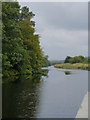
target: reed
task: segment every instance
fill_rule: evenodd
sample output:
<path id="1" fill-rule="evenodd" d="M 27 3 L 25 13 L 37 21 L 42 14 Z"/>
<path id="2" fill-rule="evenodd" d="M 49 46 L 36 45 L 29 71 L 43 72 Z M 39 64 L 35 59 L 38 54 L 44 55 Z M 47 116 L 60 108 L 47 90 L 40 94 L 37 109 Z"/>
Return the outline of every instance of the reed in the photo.
<path id="1" fill-rule="evenodd" d="M 74 64 L 67 63 L 63 64 L 57 64 L 53 66 L 56 68 L 69 69 L 79 69 L 88 70 L 88 64 L 78 63 Z"/>

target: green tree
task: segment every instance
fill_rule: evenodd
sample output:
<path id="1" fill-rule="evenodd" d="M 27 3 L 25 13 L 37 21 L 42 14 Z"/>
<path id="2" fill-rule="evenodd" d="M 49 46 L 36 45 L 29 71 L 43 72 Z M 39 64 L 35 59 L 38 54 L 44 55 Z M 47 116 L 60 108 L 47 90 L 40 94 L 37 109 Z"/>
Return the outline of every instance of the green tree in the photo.
<path id="1" fill-rule="evenodd" d="M 43 64 L 43 61 L 42 63 L 43 59 L 45 62 L 44 64 L 47 64 L 47 60 L 48 58 L 42 54 L 42 49 L 40 48 L 39 35 L 37 34 L 35 34 L 35 22 L 31 19 L 36 15 L 31 12 L 33 11 L 29 12 L 29 8 L 27 7 L 26 6 L 20 9 L 20 6 L 18 2 L 10 2 L 4 3 L 3 1 L 2 6 L 2 32 L 3 36 L 2 40 L 2 44 L 3 50 L 2 48 L 3 68 L 3 76 L 8 76 L 12 75 L 25 74 L 34 75 L 32 74 L 40 73 L 41 72 L 41 68 Z"/>
<path id="2" fill-rule="evenodd" d="M 10 2 L 6 3 L 2 3 L 2 23 L 3 21 L 2 26 L 2 46 L 3 50 L 2 48 L 3 60 L 2 64 L 3 68 L 3 74 L 4 76 L 7 72 L 11 73 L 11 71 L 15 70 L 13 71 L 17 71 L 14 73 L 17 73 L 19 71 L 17 67 L 14 67 L 18 64 L 19 64 L 23 57 L 23 50 L 22 52 L 23 47 L 22 49 L 23 42 L 21 38 L 22 35 L 21 34 L 19 23 L 18 21 L 19 17 L 19 11 L 20 7 L 18 3 L 18 2 Z"/>
<path id="3" fill-rule="evenodd" d="M 83 56 L 77 56 L 73 57 L 67 56 L 65 60 L 65 63 L 72 63 L 70 64 L 79 63 L 87 63 L 88 60 L 86 60 L 88 59 Z"/>
<path id="4" fill-rule="evenodd" d="M 67 56 L 64 62 L 67 63 L 69 63 L 72 58 L 73 57 Z"/>

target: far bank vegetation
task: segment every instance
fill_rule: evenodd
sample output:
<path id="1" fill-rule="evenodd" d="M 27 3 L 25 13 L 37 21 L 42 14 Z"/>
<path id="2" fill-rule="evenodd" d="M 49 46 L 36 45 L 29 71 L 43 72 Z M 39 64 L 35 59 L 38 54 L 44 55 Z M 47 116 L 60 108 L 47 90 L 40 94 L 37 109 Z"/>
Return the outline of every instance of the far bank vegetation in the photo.
<path id="1" fill-rule="evenodd" d="M 88 65 L 89 67 L 88 62 L 88 58 L 86 58 L 82 56 L 77 56 L 73 57 L 67 56 L 63 64 L 57 64 L 53 66 L 57 68 L 68 69 L 79 69 L 88 70 Z"/>

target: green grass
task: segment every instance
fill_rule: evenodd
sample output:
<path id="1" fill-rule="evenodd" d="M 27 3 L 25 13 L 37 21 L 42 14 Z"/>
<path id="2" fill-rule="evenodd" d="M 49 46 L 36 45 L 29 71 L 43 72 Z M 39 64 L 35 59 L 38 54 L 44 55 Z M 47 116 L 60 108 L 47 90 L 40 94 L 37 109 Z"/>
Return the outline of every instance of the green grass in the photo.
<path id="1" fill-rule="evenodd" d="M 88 64 L 78 63 L 74 64 L 67 63 L 63 64 L 57 64 L 53 66 L 56 68 L 69 69 L 79 69 L 88 70 Z"/>

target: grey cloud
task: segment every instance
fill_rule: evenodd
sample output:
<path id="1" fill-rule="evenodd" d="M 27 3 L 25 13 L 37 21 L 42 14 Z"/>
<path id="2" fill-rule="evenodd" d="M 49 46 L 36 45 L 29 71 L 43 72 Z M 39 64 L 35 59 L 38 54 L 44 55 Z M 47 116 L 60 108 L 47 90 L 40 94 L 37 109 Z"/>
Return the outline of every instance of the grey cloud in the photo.
<path id="1" fill-rule="evenodd" d="M 74 56 L 77 55 L 82 55 L 87 56 L 88 54 L 88 30 L 88 3 L 82 3 L 84 2 L 76 3 L 65 3 L 54 3 L 56 2 L 48 3 L 44 2 L 40 3 L 34 3 L 30 2 L 32 3 L 21 3 L 22 7 L 23 6 L 27 5 L 36 15 L 34 19 L 35 19 L 36 23 L 36 33 L 39 33 L 41 37 L 40 38 L 40 42 L 41 46 L 45 52 L 49 57 L 49 59 L 63 59 L 68 55 Z"/>
<path id="2" fill-rule="evenodd" d="M 50 57 L 50 59 L 56 59 L 56 58 L 58 59 L 63 58 L 68 55 L 73 55 L 71 56 L 78 55 L 83 55 L 87 56 L 88 52 L 88 38 L 87 31 L 67 31 L 63 30 L 59 31 L 55 30 L 56 31 L 50 30 L 51 32 L 51 36 L 49 30 L 45 30 L 48 32 L 44 32 L 42 33 L 41 44 L 44 49 L 47 55 L 48 54 Z"/>
<path id="3" fill-rule="evenodd" d="M 40 2 L 32 3 L 34 2 L 29 3 L 31 2 L 27 3 L 26 1 L 26 3 L 22 3 L 22 5 L 25 4 L 24 5 L 26 4 L 27 6 L 31 6 L 30 9 L 33 10 L 38 18 L 38 20 L 41 20 L 41 22 L 43 18 L 47 23 L 47 24 L 51 25 L 51 26 L 56 28 L 59 29 L 63 28 L 73 30 L 78 29 L 76 30 L 83 29 L 87 29 L 88 27 L 88 3 L 86 2 L 66 2 L 62 3 L 64 2 L 59 3 L 55 2 L 57 3 L 50 2 L 46 3 L 48 2 Z"/>
<path id="4" fill-rule="evenodd" d="M 62 29 L 61 28 L 73 30 L 78 29 L 76 30 L 83 29 L 87 29 L 88 27 L 88 23 L 87 25 L 88 19 L 88 3 L 82 3 L 84 2 L 78 3 L 71 3 L 73 2 L 69 3 L 70 2 L 66 3 L 31 3 L 31 6 L 33 6 L 32 9 L 38 13 L 40 17 L 41 16 L 42 17 L 43 15 L 43 20 L 44 18 L 47 22 L 47 24 L 52 25 L 50 26 L 54 27 L 58 29 Z"/>

